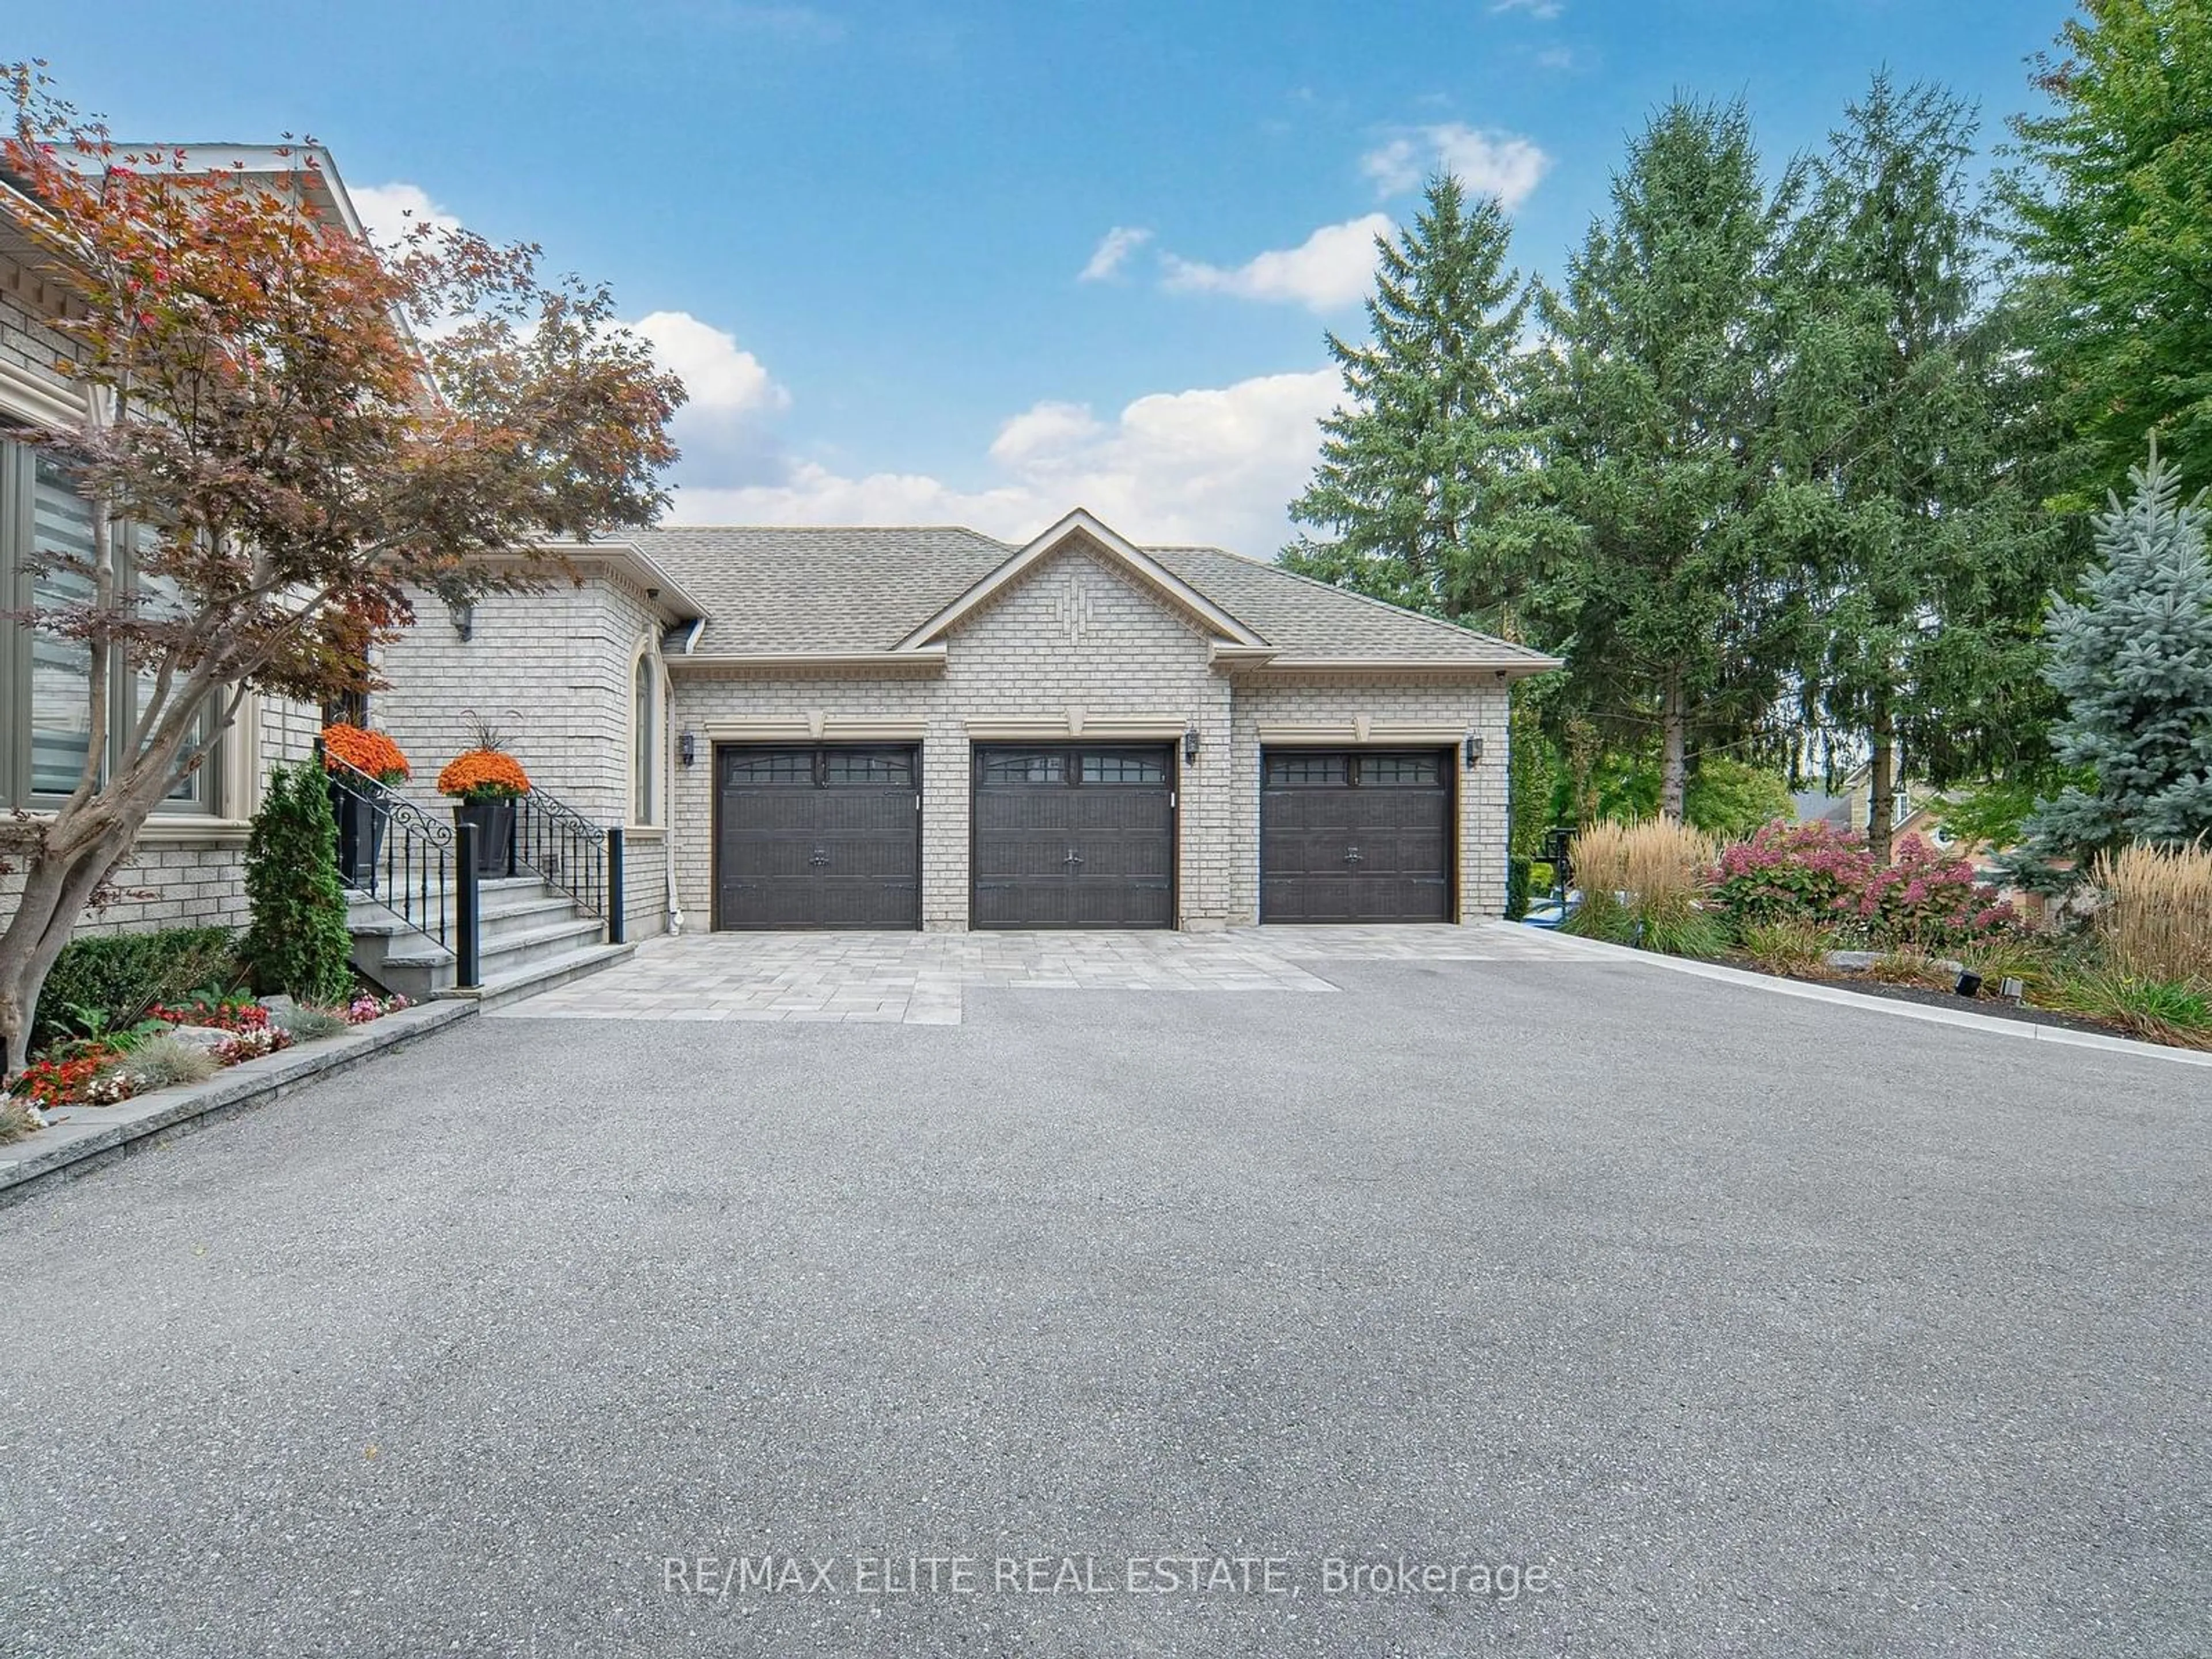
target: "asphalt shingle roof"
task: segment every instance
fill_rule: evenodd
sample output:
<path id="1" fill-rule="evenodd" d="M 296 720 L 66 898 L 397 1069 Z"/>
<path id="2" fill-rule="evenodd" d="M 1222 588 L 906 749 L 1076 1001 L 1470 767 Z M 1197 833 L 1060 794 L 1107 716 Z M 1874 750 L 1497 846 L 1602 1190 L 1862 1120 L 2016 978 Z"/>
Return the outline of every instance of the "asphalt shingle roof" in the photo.
<path id="1" fill-rule="evenodd" d="M 887 650 L 961 592 L 1011 556 L 1014 550 L 979 532 L 956 527 L 854 528 L 678 527 L 633 532 L 629 538 L 699 601 L 708 618 L 694 650 L 702 654 Z"/>
<path id="2" fill-rule="evenodd" d="M 639 547 L 698 600 L 709 616 L 695 648 L 699 654 L 886 651 L 1019 550 L 971 530 L 950 527 L 668 527 L 633 533 Z M 1537 653 L 1215 548 L 1169 547 L 1145 550 L 1158 564 L 1289 658 L 1516 665 L 1541 662 Z"/>

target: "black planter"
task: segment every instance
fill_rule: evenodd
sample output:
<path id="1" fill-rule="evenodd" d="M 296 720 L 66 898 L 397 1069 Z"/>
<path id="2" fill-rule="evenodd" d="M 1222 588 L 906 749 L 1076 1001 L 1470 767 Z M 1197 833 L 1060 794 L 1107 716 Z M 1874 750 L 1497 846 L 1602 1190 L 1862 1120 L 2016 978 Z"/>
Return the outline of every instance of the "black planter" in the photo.
<path id="1" fill-rule="evenodd" d="M 457 822 L 474 825 L 477 830 L 477 871 L 480 877 L 495 878 L 507 876 L 515 818 L 515 802 L 511 799 L 460 802 L 455 809 Z"/>
<path id="2" fill-rule="evenodd" d="M 386 825 L 386 817 L 366 800 L 334 783 L 331 787 L 331 805 L 337 828 L 337 865 L 342 879 L 354 886 L 374 889 Z"/>

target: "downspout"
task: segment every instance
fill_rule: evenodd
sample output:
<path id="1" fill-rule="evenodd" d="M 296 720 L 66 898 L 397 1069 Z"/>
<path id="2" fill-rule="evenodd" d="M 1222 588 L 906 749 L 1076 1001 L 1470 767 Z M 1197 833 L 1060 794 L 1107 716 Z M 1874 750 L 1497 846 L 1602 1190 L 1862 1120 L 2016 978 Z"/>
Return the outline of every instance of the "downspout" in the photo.
<path id="1" fill-rule="evenodd" d="M 667 917 L 666 932 L 671 938 L 680 935 L 684 926 L 675 881 L 675 840 L 677 826 L 672 784 L 675 769 L 672 764 L 665 769 L 671 781 L 670 799 L 666 805 L 667 831 L 663 842 L 665 905 Z M 668 674 L 664 660 L 662 670 L 665 735 L 672 744 L 677 730 L 674 706 L 672 677 Z M 684 635 L 680 653 L 687 656 L 693 654 L 707 619 L 703 617 L 693 619 Z"/>

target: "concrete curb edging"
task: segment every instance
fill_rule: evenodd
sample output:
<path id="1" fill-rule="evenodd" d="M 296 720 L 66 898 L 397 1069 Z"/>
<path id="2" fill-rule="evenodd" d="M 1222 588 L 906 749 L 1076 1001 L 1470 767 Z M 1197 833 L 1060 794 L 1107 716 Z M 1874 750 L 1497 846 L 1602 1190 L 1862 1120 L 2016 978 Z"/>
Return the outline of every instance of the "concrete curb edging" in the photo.
<path id="1" fill-rule="evenodd" d="M 56 1178 L 74 1178 L 133 1153 L 165 1146 L 171 1136 L 271 1103 L 302 1085 L 477 1014 L 474 1002 L 440 1000 L 404 1009 L 345 1033 L 230 1066 L 206 1083 L 168 1089 L 109 1106 L 74 1106 L 62 1109 L 49 1128 L 0 1149 L 0 1207 L 24 1200 L 39 1183 Z"/>
<path id="2" fill-rule="evenodd" d="M 2013 1020 L 1867 994 L 1844 988 L 1819 985 L 1553 932 L 1555 941 L 1575 951 L 1796 997 L 2001 1036 L 2075 1046 L 2197 1066 L 2212 1066 L 2212 1052 L 2177 1048 L 2021 1020 Z"/>

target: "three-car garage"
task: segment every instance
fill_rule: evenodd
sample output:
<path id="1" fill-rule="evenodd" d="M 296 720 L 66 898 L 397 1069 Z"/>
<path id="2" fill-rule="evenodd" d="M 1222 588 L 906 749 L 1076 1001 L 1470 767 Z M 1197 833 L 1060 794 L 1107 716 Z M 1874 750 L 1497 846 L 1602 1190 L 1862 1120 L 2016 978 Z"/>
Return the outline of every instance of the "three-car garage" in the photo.
<path id="1" fill-rule="evenodd" d="M 1176 926 L 1179 756 L 1170 743 L 976 743 L 969 749 L 969 926 L 974 928 L 1166 928 Z M 715 748 L 714 926 L 722 929 L 917 928 L 922 925 L 922 777 L 918 744 L 723 744 Z M 1442 749 L 1267 747 L 1261 756 L 1258 808 L 1258 913 L 1261 923 L 1445 922 L 1455 916 L 1457 804 L 1452 751 Z"/>

